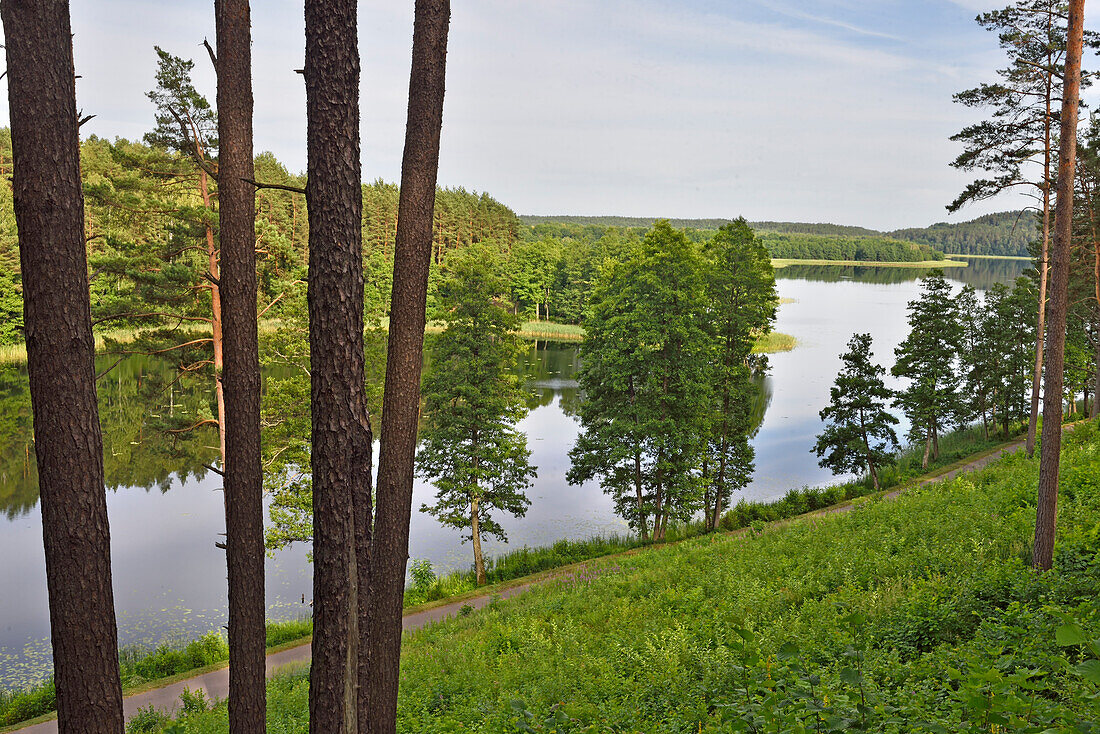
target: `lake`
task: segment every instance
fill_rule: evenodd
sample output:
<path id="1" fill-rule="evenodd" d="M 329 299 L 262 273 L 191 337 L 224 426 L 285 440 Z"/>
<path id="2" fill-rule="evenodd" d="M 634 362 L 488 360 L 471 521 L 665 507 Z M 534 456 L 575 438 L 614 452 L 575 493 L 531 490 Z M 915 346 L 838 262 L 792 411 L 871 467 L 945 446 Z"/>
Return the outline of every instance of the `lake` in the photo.
<path id="1" fill-rule="evenodd" d="M 99 386 L 104 435 L 115 594 L 121 645 L 148 645 L 188 639 L 226 623 L 225 554 L 214 546 L 225 526 L 220 477 L 201 466 L 214 460 L 213 448 L 180 452 L 170 439 L 146 426 L 151 399 L 160 409 L 187 414 L 208 399 L 204 392 L 164 392 L 162 378 L 169 365 L 138 356 L 118 366 Z M 849 338 L 856 331 L 872 334 L 876 361 L 890 367 L 894 348 L 906 336 L 905 305 L 918 296 L 920 269 L 792 265 L 777 271 L 778 292 L 783 299 L 775 329 L 799 339 L 795 351 L 770 356 L 770 373 L 761 386 L 763 421 L 755 438 L 756 470 L 753 482 L 740 494 L 749 499 L 776 499 L 792 488 L 840 480 L 819 466 L 810 449 L 821 426 L 817 413 L 825 404 Z M 40 517 L 31 440 L 30 406 L 24 366 L 0 366 L 0 559 L 0 688 L 21 686 L 43 678 L 50 671 L 49 625 Z M 628 530 L 596 483 L 570 487 L 565 478 L 578 425 L 573 417 L 579 396 L 575 375 L 578 365 L 577 346 L 540 343 L 532 347 L 525 365 L 534 407 L 520 426 L 527 435 L 538 477 L 529 493 L 532 502 L 524 519 L 503 518 L 511 547 L 547 544 L 559 539 Z M 300 545 L 271 554 L 266 563 L 269 616 L 277 619 L 308 615 L 312 582 L 306 547 Z M 430 560 L 438 572 L 470 566 L 470 546 L 417 509 L 434 496 L 431 486 L 416 483 L 409 555 Z M 984 290 L 997 282 L 1011 282 L 1027 263 L 1007 260 L 974 260 L 968 268 L 946 269 L 948 279 Z M 505 546 L 486 540 L 489 556 Z"/>

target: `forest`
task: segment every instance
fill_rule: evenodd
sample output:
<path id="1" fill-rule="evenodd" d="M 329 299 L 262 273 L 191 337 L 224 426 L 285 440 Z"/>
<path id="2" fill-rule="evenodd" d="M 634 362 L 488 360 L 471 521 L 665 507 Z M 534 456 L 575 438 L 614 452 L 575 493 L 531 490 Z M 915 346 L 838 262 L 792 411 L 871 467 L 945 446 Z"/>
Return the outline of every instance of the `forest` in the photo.
<path id="1" fill-rule="evenodd" d="M 806 235 L 822 236 L 821 243 L 829 243 L 835 238 L 880 243 L 899 240 L 943 253 L 966 255 L 986 255 L 1031 257 L 1029 247 L 1039 234 L 1041 220 L 1032 209 L 988 214 L 963 222 L 940 222 L 929 226 L 880 231 L 858 226 L 816 223 L 765 221 L 750 222 L 750 226 L 759 234 Z M 540 236 L 599 238 L 608 227 L 643 230 L 655 221 L 649 218 L 625 217 L 544 216 L 521 215 L 520 220 Z M 669 219 L 673 227 L 712 231 L 728 221 L 717 219 Z M 820 259 L 898 260 L 893 257 L 878 257 L 840 258 L 817 255 L 796 256 L 775 254 L 774 257 L 805 257 Z M 815 238 L 805 238 L 806 246 L 813 250 Z"/>
<path id="2" fill-rule="evenodd" d="M 293 173 L 271 153 L 254 151 L 253 25 L 249 0 L 215 2 L 211 94 L 196 87 L 195 61 L 154 46 L 156 71 L 145 92 L 152 114 L 141 140 L 83 135 L 68 2 L 1 2 L 11 120 L 0 136 L 0 474 L 8 520 L 42 524 L 18 552 L 42 551 L 51 674 L 0 694 L 0 726 L 32 723 L 63 734 L 215 733 L 394 734 L 398 731 L 925 732 L 1082 733 L 1100 731 L 1100 465 L 1100 230 L 1100 120 L 1080 121 L 1084 50 L 1100 49 L 1100 35 L 1084 29 L 1083 0 L 1026 0 L 977 16 L 1009 62 L 953 99 L 987 116 L 950 138 L 962 151 L 950 165 L 974 178 L 946 206 L 951 213 L 1023 187 L 1035 208 L 892 234 L 833 224 L 601 217 L 521 217 L 487 193 L 439 186 L 445 96 L 471 92 L 448 78 L 449 0 L 415 0 L 400 182 L 365 182 L 360 127 L 359 9 L 355 0 L 304 0 L 305 172 Z M 217 561 L 209 582 L 223 601 L 209 634 L 141 649 L 120 647 L 126 577 L 113 571 L 128 543 L 162 543 L 154 524 L 127 534 L 118 499 L 144 498 L 193 479 L 194 497 L 215 494 L 216 533 L 165 549 L 181 556 L 201 542 Z M 269 620 L 270 556 L 304 545 L 310 565 L 296 620 Z M 1019 255 L 1031 257 L 1022 275 L 959 288 L 934 263 L 949 253 Z M 775 260 L 811 260 L 801 278 L 857 260 L 914 272 L 852 281 L 849 269 L 812 281 L 805 300 L 781 298 Z M 412 528 L 421 515 L 447 529 L 467 560 L 447 576 L 411 554 Z M 621 533 L 578 539 L 574 530 L 593 506 L 548 502 L 578 488 L 607 503 Z M 583 337 L 554 367 L 519 334 L 527 319 Z M 550 508 L 556 542 L 492 555 L 531 514 Z M 768 358 L 761 346 L 784 313 L 800 314 L 807 351 Z M 838 479 L 800 487 L 790 479 L 799 454 Z M 555 433 L 571 442 L 543 452 L 529 422 L 543 407 Z M 766 452 L 783 491 L 749 497 Z M 785 435 L 759 442 L 773 397 Z M 819 349 L 838 330 L 851 336 L 836 362 Z M 172 581 L 167 572 L 137 593 L 159 601 Z M 156 697 L 169 680 L 184 686 L 177 702 Z M 876 354 L 875 330 L 893 340 L 893 354 Z"/>

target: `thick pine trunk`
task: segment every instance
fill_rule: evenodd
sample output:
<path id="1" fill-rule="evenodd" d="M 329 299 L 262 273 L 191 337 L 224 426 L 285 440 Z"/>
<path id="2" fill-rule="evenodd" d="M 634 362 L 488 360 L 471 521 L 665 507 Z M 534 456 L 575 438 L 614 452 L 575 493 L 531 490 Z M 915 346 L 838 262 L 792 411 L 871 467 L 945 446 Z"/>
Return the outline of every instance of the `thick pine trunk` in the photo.
<path id="1" fill-rule="evenodd" d="M 1052 81 L 1048 76 L 1046 98 L 1046 114 L 1044 126 L 1044 180 L 1042 193 L 1043 205 L 1043 215 L 1040 264 L 1039 273 L 1039 292 L 1037 310 L 1035 359 L 1032 377 L 1031 402 L 1025 449 L 1028 456 L 1032 456 L 1034 452 L 1039 411 L 1040 389 L 1043 372 L 1046 329 L 1046 312 L 1050 241 L 1050 205 L 1051 119 Z"/>
<path id="2" fill-rule="evenodd" d="M 1089 415 L 1090 419 L 1096 419 L 1100 411 L 1100 239 L 1094 236 L 1093 249 L 1094 302 L 1096 325 L 1094 336 L 1094 387 L 1092 391 L 1094 397 Z"/>
<path id="3" fill-rule="evenodd" d="M 310 686 L 310 730 L 312 734 L 343 734 L 355 731 L 360 710 L 356 674 L 362 629 L 358 624 L 361 596 L 357 591 L 369 563 L 358 554 L 370 550 L 371 434 L 365 390 L 363 327 L 363 285 L 361 231 L 362 202 L 359 133 L 359 65 L 355 0 L 309 0 L 305 1 L 307 122 L 307 194 L 309 237 L 308 293 L 310 330 L 314 544 L 314 629 Z"/>
<path id="4" fill-rule="evenodd" d="M 235 734 L 265 732 L 266 722 L 264 550 L 261 458 L 260 453 L 260 374 L 258 356 L 256 267 L 255 262 L 255 194 L 249 180 L 254 178 L 253 156 L 250 15 L 249 0 L 216 0 L 218 133 L 219 137 L 219 230 L 222 259 L 220 283 L 224 368 L 220 381 L 224 388 L 224 412 L 221 417 L 224 449 L 229 617 L 229 728 Z"/>
<path id="5" fill-rule="evenodd" d="M 25 332 L 39 482 L 59 731 L 63 734 L 122 734 L 123 718 L 101 432 L 98 415 L 85 241 L 73 56 L 68 3 L 62 0 L 4 0 L 0 5 L 5 37 L 14 166 L 13 190 L 23 284 Z"/>
<path id="6" fill-rule="evenodd" d="M 1056 525 L 1058 481 L 1062 428 L 1065 336 L 1068 299 L 1069 262 L 1072 231 L 1073 191 L 1083 30 L 1083 0 L 1070 0 L 1059 156 L 1058 184 L 1050 307 L 1048 320 L 1047 357 L 1043 395 L 1043 420 L 1036 525 L 1032 562 L 1037 569 L 1046 570 L 1052 567 Z"/>
<path id="7" fill-rule="evenodd" d="M 365 690 L 369 734 L 391 734 L 395 731 L 402 624 L 402 609 L 408 546 L 418 418 L 428 272 L 432 251 L 432 233 L 444 91 L 447 38 L 450 15 L 450 0 L 416 0 L 407 126 L 402 166 L 386 377 L 383 402 L 377 510 L 371 559 L 367 628 L 369 666 L 362 669 L 360 684 Z"/>

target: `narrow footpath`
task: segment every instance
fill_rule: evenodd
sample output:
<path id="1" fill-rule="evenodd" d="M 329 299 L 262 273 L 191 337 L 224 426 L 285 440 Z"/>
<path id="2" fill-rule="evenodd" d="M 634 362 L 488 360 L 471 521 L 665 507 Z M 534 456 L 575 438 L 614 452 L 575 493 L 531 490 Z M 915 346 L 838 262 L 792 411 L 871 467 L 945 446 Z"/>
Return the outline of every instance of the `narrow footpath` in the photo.
<path id="1" fill-rule="evenodd" d="M 151 707 L 174 714 L 181 706 L 180 696 L 186 688 L 194 692 L 202 689 L 208 700 L 225 698 L 228 694 L 228 666 L 165 686 L 124 697 L 124 716 L 128 720 L 141 709 Z M 520 595 L 540 582 L 532 581 L 476 597 L 464 599 L 404 616 L 403 631 L 415 630 L 434 622 L 457 616 L 465 605 L 479 610 L 495 598 L 506 599 Z M 951 479 L 961 474 L 981 469 L 1004 455 L 1022 449 L 1024 441 L 1020 440 L 1009 444 L 955 468 L 886 494 L 884 498 L 891 499 L 903 493 L 906 489 Z M 268 678 L 281 670 L 305 665 L 310 659 L 310 643 L 305 644 L 267 655 L 266 668 Z M 47 721 L 15 730 L 22 734 L 58 734 L 57 719 Z M 835 514 L 849 511 L 858 505 L 850 503 L 831 508 L 826 508 L 812 514 Z M 1064 428 L 1072 430 L 1072 423 Z"/>

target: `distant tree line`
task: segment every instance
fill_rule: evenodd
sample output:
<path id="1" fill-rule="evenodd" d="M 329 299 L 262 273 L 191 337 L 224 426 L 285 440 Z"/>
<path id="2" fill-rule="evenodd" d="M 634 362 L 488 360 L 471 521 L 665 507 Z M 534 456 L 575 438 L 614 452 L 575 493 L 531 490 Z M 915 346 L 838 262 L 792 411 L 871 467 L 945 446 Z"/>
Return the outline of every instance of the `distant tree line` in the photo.
<path id="1" fill-rule="evenodd" d="M 944 253 L 926 245 L 920 245 L 879 236 L 847 236 L 833 235 L 764 233 L 759 238 L 773 258 L 840 260 L 890 262 L 917 262 L 944 259 Z"/>
<path id="2" fill-rule="evenodd" d="M 970 221 L 958 223 L 940 222 L 924 228 L 909 228 L 890 231 L 887 236 L 930 246 L 943 252 L 966 255 L 990 255 L 1030 257 L 1030 248 L 1040 235 L 1035 213 L 1030 211 L 1010 211 L 985 215 Z"/>

